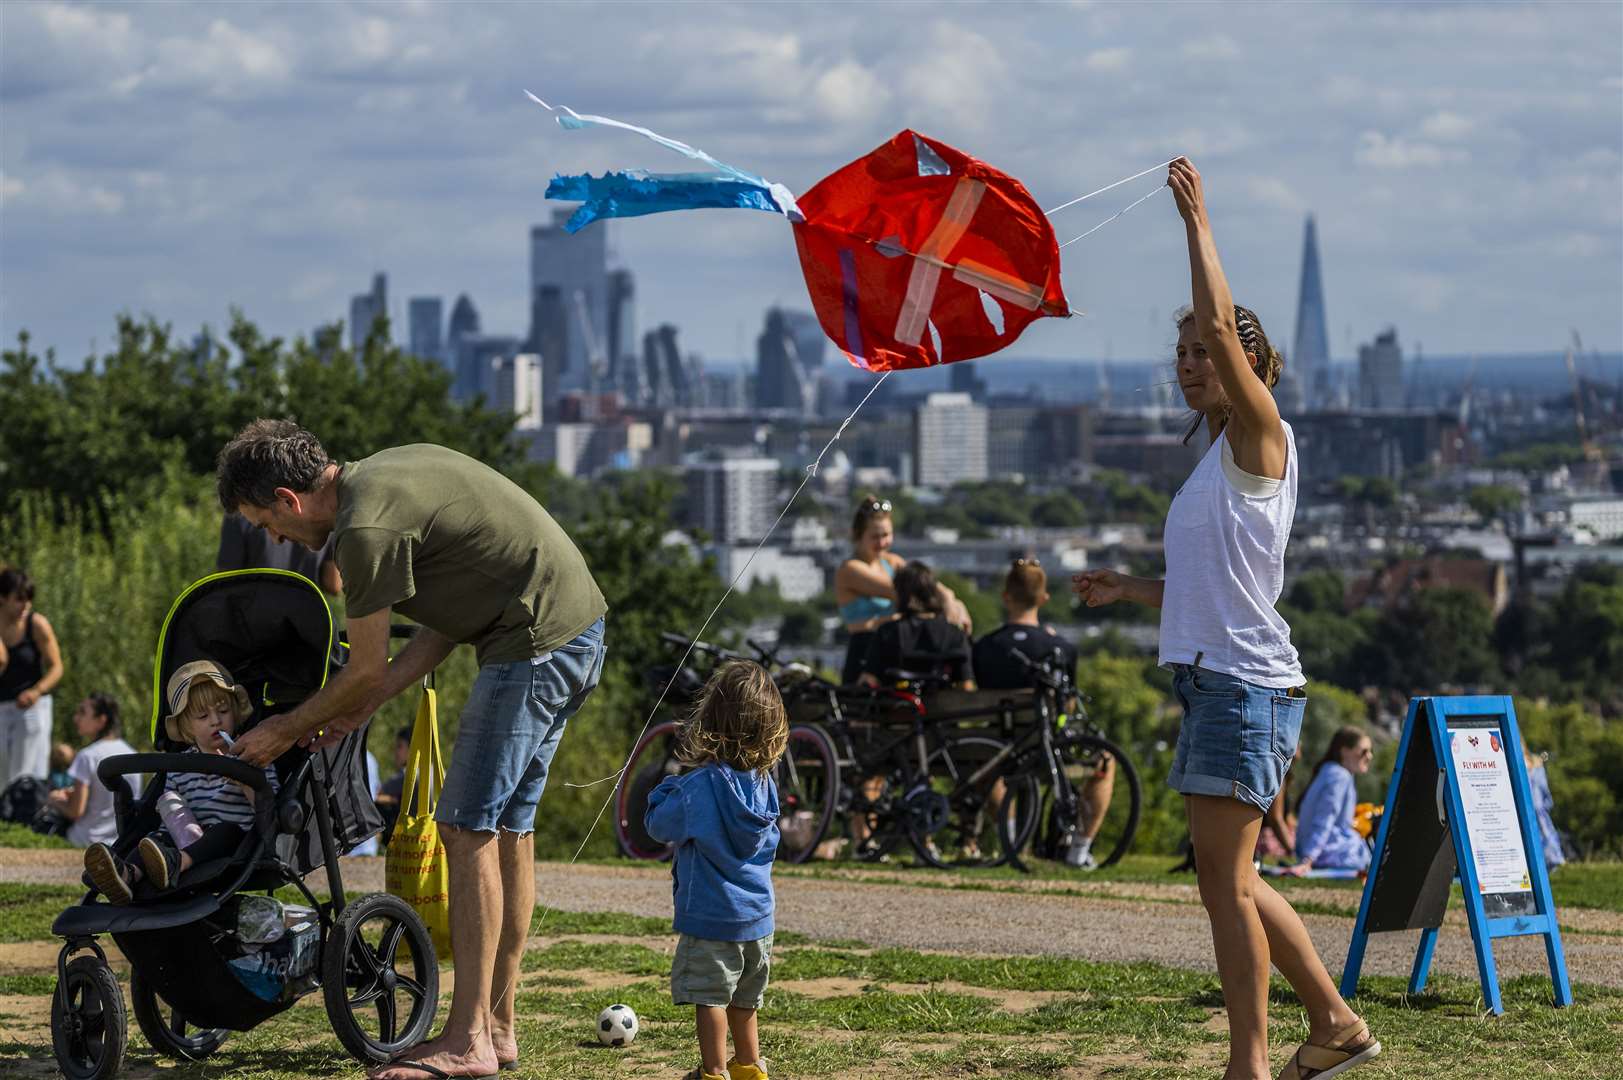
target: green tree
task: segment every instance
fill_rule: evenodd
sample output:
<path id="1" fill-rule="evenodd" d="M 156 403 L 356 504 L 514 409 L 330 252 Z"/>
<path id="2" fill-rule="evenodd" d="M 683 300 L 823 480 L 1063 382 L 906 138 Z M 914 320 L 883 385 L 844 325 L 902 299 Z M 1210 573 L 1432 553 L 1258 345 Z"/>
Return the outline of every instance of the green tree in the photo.
<path id="1" fill-rule="evenodd" d="M 1520 491 L 1507 485 L 1490 484 L 1473 487 L 1467 496 L 1467 503 L 1485 524 L 1517 510 L 1523 505 L 1524 497 Z"/>
<path id="2" fill-rule="evenodd" d="M 1333 570 L 1320 569 L 1304 572 L 1296 577 L 1286 595 L 1286 602 L 1298 612 L 1344 614 L 1346 606 L 1345 601 L 1346 586 L 1341 574 Z"/>
<path id="3" fill-rule="evenodd" d="M 1072 528 L 1086 525 L 1090 519 L 1086 505 L 1068 491 L 1058 491 L 1039 497 L 1031 511 L 1031 520 L 1038 526 L 1054 528 Z"/>
<path id="4" fill-rule="evenodd" d="M 315 344 L 266 337 L 238 311 L 228 336 L 239 358 L 229 365 L 223 351 L 200 357 L 153 318 L 119 317 L 114 349 L 77 369 L 57 367 L 53 355 L 35 355 L 25 332 L 0 360 L 0 485 L 1 513 L 27 492 L 47 493 L 61 508 L 94 509 L 104 497 L 138 492 L 171 460 L 197 475 L 211 474 L 219 448 L 247 421 L 260 416 L 290 417 L 318 435 L 335 460 L 351 460 L 392 445 L 428 440 L 460 450 L 503 470 L 515 469 L 522 460 L 511 415 L 448 400 L 449 374 L 437 363 L 408 356 L 388 343 L 386 322 L 378 325 L 358 355 L 340 346 L 336 326 L 323 332 Z"/>

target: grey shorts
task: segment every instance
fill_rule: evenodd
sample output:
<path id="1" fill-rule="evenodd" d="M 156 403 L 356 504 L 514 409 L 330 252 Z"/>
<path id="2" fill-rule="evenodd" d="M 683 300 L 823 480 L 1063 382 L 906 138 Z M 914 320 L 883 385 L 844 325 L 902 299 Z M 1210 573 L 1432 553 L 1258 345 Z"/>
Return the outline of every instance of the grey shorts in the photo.
<path id="1" fill-rule="evenodd" d="M 715 941 L 681 934 L 672 964 L 671 986 L 673 1003 L 722 1007 L 732 1006 L 745 1009 L 760 1009 L 768 982 L 773 936 L 769 934 L 759 940 L 742 942 Z"/>

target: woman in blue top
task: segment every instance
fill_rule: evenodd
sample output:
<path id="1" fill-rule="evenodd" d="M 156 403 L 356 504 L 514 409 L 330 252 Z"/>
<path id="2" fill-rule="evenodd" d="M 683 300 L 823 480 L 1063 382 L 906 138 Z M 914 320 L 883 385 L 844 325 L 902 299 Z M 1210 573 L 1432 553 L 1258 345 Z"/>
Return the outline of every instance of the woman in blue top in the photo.
<path id="1" fill-rule="evenodd" d="M 847 686 L 858 681 L 875 629 L 897 617 L 894 573 L 906 564 L 906 560 L 891 550 L 894 534 L 891 503 L 870 493 L 863 496 L 855 512 L 852 525 L 853 552 L 836 570 L 834 582 L 835 598 L 849 640 L 841 680 Z M 972 630 L 966 608 L 945 585 L 939 586 L 948 621 L 968 633 Z"/>
<path id="2" fill-rule="evenodd" d="M 1368 735 L 1355 726 L 1346 726 L 1335 732 L 1322 759 L 1318 763 L 1299 805 L 1296 842 L 1298 863 L 1289 869 L 1292 874 L 1302 875 L 1313 869 L 1367 870 L 1370 862 L 1370 849 L 1353 825 L 1357 799 L 1355 777 L 1368 772 L 1372 758 L 1372 746 Z"/>

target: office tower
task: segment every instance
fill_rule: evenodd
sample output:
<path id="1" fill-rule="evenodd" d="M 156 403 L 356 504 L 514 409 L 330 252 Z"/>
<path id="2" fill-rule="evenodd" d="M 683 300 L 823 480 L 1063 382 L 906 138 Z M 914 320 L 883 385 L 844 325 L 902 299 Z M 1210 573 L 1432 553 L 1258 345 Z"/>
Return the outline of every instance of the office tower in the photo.
<path id="1" fill-rule="evenodd" d="M 677 328 L 668 322 L 645 334 L 643 341 L 643 358 L 645 375 L 653 404 L 668 406 L 685 406 L 691 404 L 689 382 L 677 341 Z"/>
<path id="2" fill-rule="evenodd" d="M 444 350 L 445 362 L 453 373 L 453 395 L 460 399 L 463 386 L 463 371 L 462 354 L 464 340 L 481 334 L 481 321 L 476 308 L 467 294 L 461 294 L 453 306 L 447 328 Z"/>
<path id="3" fill-rule="evenodd" d="M 539 354 L 543 365 L 542 387 L 545 413 L 550 417 L 556 417 L 559 400 L 565 389 L 564 372 L 568 362 L 569 342 L 574 336 L 566 299 L 562 289 L 555 285 L 546 285 L 532 291 L 531 333 L 526 345 L 527 351 Z"/>
<path id="4" fill-rule="evenodd" d="M 608 367 L 606 380 L 609 388 L 620 392 L 632 403 L 641 402 L 641 379 L 637 363 L 637 345 L 635 311 L 635 287 L 632 272 L 627 269 L 619 269 L 609 273 L 607 286 L 608 306 L 606 345 L 604 351 Z"/>
<path id="5" fill-rule="evenodd" d="M 458 366 L 453 383 L 453 398 L 466 403 L 482 393 L 488 402 L 494 398 L 496 392 L 490 372 L 497 370 L 496 361 L 510 358 L 524 351 L 518 338 L 506 335 L 466 334 L 458 339 Z"/>
<path id="6" fill-rule="evenodd" d="M 968 394 L 976 403 L 983 402 L 988 394 L 985 380 L 978 378 L 975 361 L 960 361 L 949 366 L 949 391 Z"/>
<path id="7" fill-rule="evenodd" d="M 988 420 L 986 408 L 973 402 L 967 393 L 930 393 L 914 413 L 914 459 L 917 483 L 922 486 L 945 487 L 964 481 L 985 480 L 988 476 Z"/>
<path id="8" fill-rule="evenodd" d="M 757 339 L 757 355 L 756 406 L 763 409 L 782 409 L 802 415 L 815 413 L 817 404 L 817 375 L 822 363 L 826 338 L 815 316 L 809 313 L 790 311 L 774 307 L 767 311 L 763 330 Z"/>
<path id="9" fill-rule="evenodd" d="M 1329 350 L 1326 314 L 1314 217 L 1310 216 L 1306 219 L 1294 345 L 1286 360 L 1302 399 L 1303 406 L 1310 409 L 1322 406 L 1330 392 Z"/>
<path id="10" fill-rule="evenodd" d="M 445 364 L 447 359 L 444 348 L 443 329 L 443 304 L 439 297 L 417 297 L 410 299 L 408 306 L 409 351 L 412 355 Z"/>
<path id="11" fill-rule="evenodd" d="M 532 323 L 527 341 L 530 351 L 540 351 L 542 328 L 533 317 L 540 312 L 539 295 L 543 288 L 557 288 L 569 325 L 564 355 L 559 358 L 561 383 L 558 391 L 587 390 L 608 365 L 604 352 L 609 343 L 608 321 L 607 222 L 570 235 L 563 226 L 574 211 L 568 208 L 556 210 L 552 225 L 533 225 L 530 234 L 530 255 Z"/>
<path id="12" fill-rule="evenodd" d="M 705 531 L 714 542 L 725 544 L 761 539 L 771 526 L 778 509 L 775 500 L 778 465 L 774 458 L 736 457 L 690 464 L 683 473 L 687 498 L 684 505 L 690 526 Z"/>
<path id="13" fill-rule="evenodd" d="M 1373 344 L 1359 346 L 1358 360 L 1359 388 L 1359 406 L 1366 409 L 1388 410 L 1404 408 L 1406 401 L 1402 351 L 1398 343 L 1395 328 L 1389 328 L 1377 336 Z"/>
<path id="14" fill-rule="evenodd" d="M 488 408 L 515 415 L 515 428 L 521 432 L 539 429 L 543 422 L 543 381 L 541 357 L 532 353 L 505 354 L 493 353 L 486 356 L 487 367 L 482 372 Z"/>
<path id="15" fill-rule="evenodd" d="M 352 350 L 359 352 L 363 348 L 375 322 L 387 319 L 387 293 L 386 274 L 379 272 L 374 275 L 370 292 L 353 296 L 350 303 L 350 330 Z"/>

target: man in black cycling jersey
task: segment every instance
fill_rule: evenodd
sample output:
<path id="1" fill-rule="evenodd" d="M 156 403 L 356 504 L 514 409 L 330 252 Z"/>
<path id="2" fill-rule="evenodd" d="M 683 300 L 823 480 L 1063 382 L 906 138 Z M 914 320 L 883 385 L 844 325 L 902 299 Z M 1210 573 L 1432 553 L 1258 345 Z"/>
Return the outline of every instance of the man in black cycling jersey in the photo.
<path id="1" fill-rule="evenodd" d="M 976 684 L 983 689 L 1021 689 L 1033 686 L 1032 666 L 1050 662 L 1074 679 L 1078 658 L 1077 648 L 1039 620 L 1039 608 L 1049 599 L 1045 573 L 1036 559 L 1016 558 L 1007 574 L 1002 596 L 1007 622 L 974 644 L 973 661 Z M 1102 824 L 1113 793 L 1114 760 L 1105 755 L 1101 768 L 1088 779 L 1079 795 L 1079 822 L 1064 856 L 1067 864 L 1084 870 L 1096 867 L 1090 847 Z"/>

